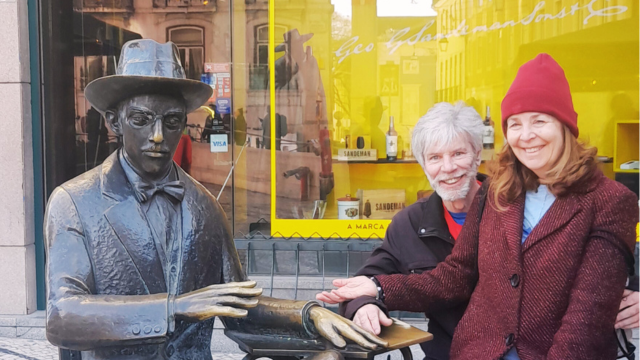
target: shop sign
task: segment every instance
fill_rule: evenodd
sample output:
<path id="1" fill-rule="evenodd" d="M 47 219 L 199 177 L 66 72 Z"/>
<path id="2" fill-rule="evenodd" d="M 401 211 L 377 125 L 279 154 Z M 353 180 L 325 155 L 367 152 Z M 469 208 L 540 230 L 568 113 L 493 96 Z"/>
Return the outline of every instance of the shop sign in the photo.
<path id="1" fill-rule="evenodd" d="M 210 137 L 210 152 L 215 153 L 228 152 L 228 138 L 227 134 L 211 134 Z"/>
<path id="2" fill-rule="evenodd" d="M 217 84 L 216 82 L 217 96 L 219 97 L 223 97 L 227 98 L 231 97 L 231 77 L 230 73 L 217 73 Z"/>
<path id="3" fill-rule="evenodd" d="M 205 63 L 204 66 L 204 72 L 207 73 L 211 73 L 224 72 L 229 73 L 230 71 L 230 64 L 228 63 Z"/>
<path id="4" fill-rule="evenodd" d="M 210 98 L 208 99 L 208 103 L 214 103 L 216 99 L 216 85 L 217 79 L 216 74 L 210 73 L 211 72 L 206 72 L 201 75 L 201 81 L 211 86 L 212 90 L 212 94 Z"/>
<path id="5" fill-rule="evenodd" d="M 217 111 L 222 115 L 231 113 L 231 102 L 230 98 L 217 98 L 215 102 L 217 107 Z"/>
<path id="6" fill-rule="evenodd" d="M 417 32 L 411 34 L 411 27 L 407 27 L 397 31 L 386 44 L 389 55 L 393 54 L 401 45 L 413 45 L 419 42 L 435 41 L 446 38 L 463 36 L 480 32 L 486 32 L 511 27 L 518 25 L 527 26 L 534 22 L 538 23 L 543 21 L 559 19 L 569 16 L 574 16 L 582 10 L 587 10 L 587 14 L 583 20 L 583 24 L 587 24 L 590 19 L 596 17 L 607 17 L 619 15 L 627 11 L 628 7 L 620 5 L 609 6 L 601 9 L 594 9 L 594 4 L 599 0 L 592 0 L 587 4 L 580 7 L 580 1 L 569 7 L 564 7 L 554 15 L 543 13 L 542 10 L 545 6 L 545 1 L 539 1 L 532 11 L 532 12 L 521 19 L 505 21 L 504 23 L 496 22 L 491 25 L 481 25 L 470 29 L 465 19 L 453 30 L 445 34 L 439 33 L 434 35 L 430 34 L 424 34 L 428 29 L 435 25 L 435 20 L 431 20 Z M 367 45 L 358 42 L 360 36 L 355 36 L 342 44 L 334 53 L 340 63 L 346 59 L 350 55 L 373 51 L 375 47 L 374 42 Z"/>
<path id="7" fill-rule="evenodd" d="M 381 223 L 370 223 L 354 222 L 356 221 L 348 223 L 347 226 L 347 230 L 355 230 L 357 233 L 357 230 L 385 230 L 385 224 Z"/>
<path id="8" fill-rule="evenodd" d="M 338 149 L 338 161 L 377 161 L 377 149 Z"/>

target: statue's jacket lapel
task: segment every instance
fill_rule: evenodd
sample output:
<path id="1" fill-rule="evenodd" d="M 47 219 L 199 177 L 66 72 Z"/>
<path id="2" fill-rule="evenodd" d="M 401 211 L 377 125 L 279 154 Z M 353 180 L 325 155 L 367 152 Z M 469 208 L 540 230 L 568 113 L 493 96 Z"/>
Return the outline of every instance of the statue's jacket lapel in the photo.
<path id="1" fill-rule="evenodd" d="M 223 213 L 219 213 L 211 207 L 214 202 L 210 199 L 211 195 L 203 186 L 186 174 L 183 170 L 176 166 L 179 180 L 183 181 L 185 185 L 185 195 L 181 205 L 181 230 L 182 236 L 180 241 L 175 241 L 169 245 L 168 256 L 169 260 L 168 273 L 169 292 L 177 294 L 181 294 L 222 282 L 222 256 L 221 252 L 222 234 L 220 230 L 221 226 L 217 220 L 226 219 Z"/>
<path id="2" fill-rule="evenodd" d="M 153 235 L 146 217 L 134 195 L 133 190 L 129 184 L 116 156 L 110 156 L 102 166 L 102 192 L 103 196 L 110 199 L 113 204 L 104 211 L 104 217 L 111 228 L 113 236 L 106 236 L 94 242 L 96 246 L 110 248 L 109 256 L 113 258 L 113 267 L 117 269 L 128 266 L 127 261 L 132 263 L 139 277 L 130 279 L 127 284 L 120 284 L 121 287 L 142 287 L 147 294 L 162 293 L 167 291 L 164 273 L 160 258 Z M 95 271 L 104 271 L 103 267 L 98 267 Z"/>
<path id="3" fill-rule="evenodd" d="M 231 240 L 225 230 L 225 224 L 221 224 L 215 219 L 225 219 L 224 214 L 203 186 L 177 167 L 178 177 L 185 185 L 185 196 L 181 203 L 178 236 L 169 243 L 166 252 L 167 264 L 164 272 L 153 233 L 143 210 L 137 201 L 116 155 L 112 155 L 103 163 L 101 176 L 102 206 L 101 218 L 93 225 L 100 230 L 93 231 L 91 243 L 96 275 L 97 292 L 101 293 L 100 278 L 113 284 L 103 283 L 102 288 L 119 287 L 108 293 L 137 294 L 169 292 L 175 294 L 181 294 L 223 281 L 222 271 L 223 267 L 222 252 L 223 242 Z M 114 282 L 112 272 L 125 270 L 131 273 L 131 269 L 135 269 L 133 279 L 118 279 Z"/>

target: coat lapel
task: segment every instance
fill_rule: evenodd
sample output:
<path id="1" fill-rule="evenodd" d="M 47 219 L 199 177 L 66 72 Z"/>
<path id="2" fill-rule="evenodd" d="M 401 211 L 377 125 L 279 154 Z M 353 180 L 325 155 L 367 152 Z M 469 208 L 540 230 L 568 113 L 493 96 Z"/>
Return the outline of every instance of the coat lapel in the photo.
<path id="1" fill-rule="evenodd" d="M 522 232 L 522 226 L 524 218 L 524 193 L 513 202 L 514 203 L 509 204 L 507 210 L 499 214 L 497 218 L 498 218 L 502 226 L 503 236 L 506 240 L 512 260 L 515 259 L 520 262 Z M 504 206 L 507 204 L 501 204 Z"/>
<path id="2" fill-rule="evenodd" d="M 581 211 L 580 203 L 577 200 L 575 193 L 567 196 L 557 198 L 547 212 L 543 216 L 537 225 L 533 229 L 523 244 L 523 253 L 535 244 L 557 230 L 561 228 L 573 218 L 574 218 L 577 213 Z"/>
<path id="3" fill-rule="evenodd" d="M 198 190 L 194 184 L 194 181 L 180 168 L 176 166 L 179 180 L 183 182 L 185 187 L 185 194 L 181 204 L 181 236 L 173 241 L 169 248 L 169 266 L 177 271 L 169 271 L 169 292 L 175 294 L 180 294 L 183 286 L 180 282 L 191 274 L 185 274 L 183 265 L 185 253 L 192 249 L 194 244 L 196 244 L 196 237 L 203 235 L 203 217 L 200 215 L 202 203 L 198 200 Z M 196 264 L 192 264 L 190 268 L 196 267 Z"/>
<path id="4" fill-rule="evenodd" d="M 150 294 L 167 292 L 163 270 L 157 250 L 154 238 L 149 227 L 147 219 L 135 197 L 117 157 L 117 151 L 103 163 L 102 185 L 103 195 L 115 200 L 116 204 L 105 211 L 104 215 L 117 237 L 124 247 L 136 267 L 147 290 Z"/>

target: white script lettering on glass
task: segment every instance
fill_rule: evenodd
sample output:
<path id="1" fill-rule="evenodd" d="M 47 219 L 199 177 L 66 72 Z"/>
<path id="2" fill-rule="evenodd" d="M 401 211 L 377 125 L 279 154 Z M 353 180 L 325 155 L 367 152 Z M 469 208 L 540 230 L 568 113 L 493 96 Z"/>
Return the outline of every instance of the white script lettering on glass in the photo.
<path id="1" fill-rule="evenodd" d="M 554 15 L 541 13 L 545 5 L 545 1 L 540 1 L 534 8 L 531 13 L 518 21 L 510 20 L 503 23 L 497 22 L 489 26 L 484 25 L 469 29 L 465 19 L 453 30 L 446 34 L 439 33 L 434 35 L 429 34 L 423 35 L 426 30 L 435 25 L 435 21 L 431 20 L 416 33 L 404 38 L 412 29 L 408 27 L 396 31 L 390 40 L 386 44 L 387 49 L 389 49 L 389 55 L 393 54 L 399 47 L 405 44 L 409 45 L 413 45 L 419 42 L 426 42 L 450 37 L 465 36 L 465 35 L 502 29 L 510 26 L 523 25 L 528 25 L 532 23 L 556 19 L 561 19 L 567 16 L 573 16 L 580 10 L 587 9 L 588 15 L 583 19 L 583 24 L 587 24 L 590 19 L 594 17 L 608 17 L 624 13 L 629 9 L 625 6 L 619 5 L 606 7 L 601 9 L 594 9 L 594 3 L 599 0 L 592 0 L 587 4 L 581 7 L 579 2 L 571 6 L 568 12 L 566 7 L 561 9 L 558 13 Z M 371 52 L 375 47 L 374 43 L 370 43 L 364 48 L 364 44 L 358 43 L 359 36 L 354 36 L 341 45 L 334 53 L 340 63 L 353 54 L 359 54 L 365 52 Z"/>

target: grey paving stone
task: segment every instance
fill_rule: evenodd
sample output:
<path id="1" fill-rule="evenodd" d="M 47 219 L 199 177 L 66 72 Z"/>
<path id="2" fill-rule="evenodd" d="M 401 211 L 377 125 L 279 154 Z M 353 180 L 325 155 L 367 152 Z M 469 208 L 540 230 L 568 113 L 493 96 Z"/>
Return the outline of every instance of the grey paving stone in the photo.
<path id="1" fill-rule="evenodd" d="M 0 327 L 11 326 L 16 326 L 16 323 L 17 321 L 15 317 L 0 317 Z"/>
<path id="2" fill-rule="evenodd" d="M 14 325 L 21 327 L 40 327 L 44 328 L 46 323 L 44 317 L 35 316 L 33 317 L 29 316 L 25 316 L 23 317 L 17 317 L 16 320 L 16 324 Z"/>
<path id="3" fill-rule="evenodd" d="M 26 339 L 41 340 L 46 339 L 46 329 L 42 327 L 17 327 L 16 333 L 18 338 Z"/>
<path id="4" fill-rule="evenodd" d="M 242 360 L 244 356 L 244 354 L 238 354 L 218 353 L 213 353 L 212 356 L 213 360 Z"/>
<path id="5" fill-rule="evenodd" d="M 12 326 L 10 327 L 0 327 L 0 337 L 11 338 L 16 338 L 17 334 L 16 331 L 16 327 Z"/>

